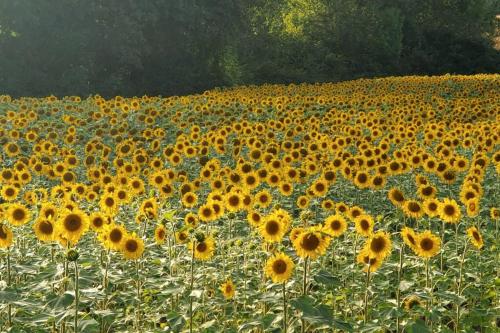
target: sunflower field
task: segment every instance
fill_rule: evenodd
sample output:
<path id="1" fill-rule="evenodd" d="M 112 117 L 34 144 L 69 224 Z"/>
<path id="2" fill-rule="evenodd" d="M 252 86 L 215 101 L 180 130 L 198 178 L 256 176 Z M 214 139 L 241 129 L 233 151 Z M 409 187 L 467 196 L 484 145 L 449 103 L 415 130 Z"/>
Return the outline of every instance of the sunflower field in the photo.
<path id="1" fill-rule="evenodd" d="M 338 83 L 246 86 L 210 90 L 198 95 L 104 99 L 97 95 L 82 99 L 76 96 L 39 98 L 0 96 L 0 332 L 498 332 L 500 324 L 498 227 L 500 216 L 500 75 L 368 78 Z"/>

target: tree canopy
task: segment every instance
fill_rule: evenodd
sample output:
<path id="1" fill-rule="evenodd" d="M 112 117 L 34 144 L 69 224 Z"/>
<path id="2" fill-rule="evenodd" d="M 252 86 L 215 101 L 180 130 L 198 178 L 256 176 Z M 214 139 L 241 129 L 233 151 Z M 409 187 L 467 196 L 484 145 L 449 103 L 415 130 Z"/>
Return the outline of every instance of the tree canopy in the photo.
<path id="1" fill-rule="evenodd" d="M 500 6 L 500 0 L 269 0 L 151 0 L 145 1 L 123 0 L 15 0 L 0 0 L 0 92 L 16 96 L 75 95 L 100 94 L 104 96 L 121 95 L 173 95 L 194 93 L 218 86 L 229 86 L 241 84 L 319 82 L 388 75 L 498 72 L 500 68 L 500 55 L 492 40 L 498 36 L 499 22 L 495 17 Z"/>

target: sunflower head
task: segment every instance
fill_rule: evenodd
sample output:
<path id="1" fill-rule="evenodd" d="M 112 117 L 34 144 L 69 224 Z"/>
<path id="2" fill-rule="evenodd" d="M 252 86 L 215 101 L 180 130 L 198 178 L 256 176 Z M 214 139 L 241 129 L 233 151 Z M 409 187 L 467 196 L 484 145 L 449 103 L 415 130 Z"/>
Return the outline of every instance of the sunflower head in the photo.
<path id="1" fill-rule="evenodd" d="M 228 300 L 233 298 L 235 294 L 235 287 L 231 279 L 229 279 L 220 286 L 220 289 L 226 299 Z"/>
<path id="2" fill-rule="evenodd" d="M 474 226 L 471 227 L 467 229 L 467 234 L 469 237 L 471 242 L 477 249 L 481 249 L 484 245 L 483 238 L 478 229 Z"/>
<path id="3" fill-rule="evenodd" d="M 295 266 L 293 262 L 290 257 L 285 254 L 281 252 L 276 254 L 267 260 L 265 267 L 265 272 L 266 276 L 270 277 L 274 283 L 281 283 L 289 280 L 293 272 Z"/>

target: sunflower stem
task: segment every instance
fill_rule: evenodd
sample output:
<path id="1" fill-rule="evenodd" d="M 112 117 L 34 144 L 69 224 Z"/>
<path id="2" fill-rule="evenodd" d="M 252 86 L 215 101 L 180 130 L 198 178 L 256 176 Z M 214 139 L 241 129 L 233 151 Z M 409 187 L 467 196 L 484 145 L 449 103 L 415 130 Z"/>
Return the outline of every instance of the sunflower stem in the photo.
<path id="1" fill-rule="evenodd" d="M 140 331 L 142 331 L 141 326 L 141 311 L 140 307 L 141 301 L 141 287 L 139 269 L 139 260 L 135 260 L 136 272 L 136 291 L 138 304 L 137 302 L 137 326 Z"/>
<path id="2" fill-rule="evenodd" d="M 308 263 L 309 257 L 306 257 L 304 260 L 303 280 L 303 284 L 302 293 L 304 296 L 307 295 L 307 275 Z M 306 329 L 305 325 L 306 323 L 304 319 L 302 317 L 301 320 L 301 332 L 304 333 L 305 333 Z"/>
<path id="3" fill-rule="evenodd" d="M 282 284 L 283 300 L 283 332 L 286 333 L 287 333 L 287 310 L 286 291 L 286 282 L 285 280 Z"/>
<path id="4" fill-rule="evenodd" d="M 11 263 L 10 252 L 10 248 L 11 247 L 7 248 L 7 287 L 9 287 L 11 283 Z M 8 328 L 12 327 L 12 307 L 10 303 L 8 305 L 8 321 L 7 326 Z"/>
<path id="5" fill-rule="evenodd" d="M 191 294 L 193 290 L 194 284 L 194 262 L 195 256 L 196 240 L 193 240 L 192 250 L 191 257 L 190 278 L 190 295 L 189 314 L 190 318 L 189 331 L 191 333 L 193 332 L 193 298 Z"/>
<path id="6" fill-rule="evenodd" d="M 443 219 L 442 221 L 441 232 L 440 236 L 443 244 L 445 244 L 445 223 Z M 445 251 L 440 251 L 440 271 L 443 272 L 443 266 L 444 268 L 443 261 L 443 252 Z"/>
<path id="7" fill-rule="evenodd" d="M 74 324 L 74 329 L 75 333 L 78 332 L 78 318 L 79 298 L 79 276 L 78 263 L 76 259 L 74 262 L 74 271 L 75 275 L 74 280 L 75 278 L 75 305 Z"/>
<path id="8" fill-rule="evenodd" d="M 368 319 L 368 306 L 369 292 L 370 278 L 371 264 L 371 260 L 369 260 L 369 264 L 367 269 L 366 278 L 365 290 L 364 303 L 364 323 L 366 323 Z"/>
<path id="9" fill-rule="evenodd" d="M 404 243 L 402 243 L 400 248 L 399 263 L 397 279 L 397 283 L 396 298 L 398 312 L 401 305 L 401 302 L 400 297 L 401 299 L 400 285 L 403 267 L 404 253 Z M 400 321 L 399 314 L 396 314 L 396 333 L 398 333 L 400 329 Z"/>
<path id="10" fill-rule="evenodd" d="M 457 294 L 460 298 L 462 290 L 461 288 L 463 280 L 463 268 L 464 264 L 465 256 L 467 249 L 468 242 L 466 240 L 464 247 L 460 262 L 459 269 L 459 275 L 457 285 Z M 460 313 L 461 305 L 459 301 L 456 305 L 456 319 L 455 332 L 459 332 L 460 330 Z"/>

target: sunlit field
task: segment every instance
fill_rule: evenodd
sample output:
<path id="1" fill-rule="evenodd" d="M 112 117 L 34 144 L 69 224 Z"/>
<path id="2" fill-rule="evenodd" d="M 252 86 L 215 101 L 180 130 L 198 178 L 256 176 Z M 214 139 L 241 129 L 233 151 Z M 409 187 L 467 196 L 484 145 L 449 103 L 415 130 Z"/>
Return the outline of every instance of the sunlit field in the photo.
<path id="1" fill-rule="evenodd" d="M 498 224 L 500 217 L 500 75 L 448 76 L 434 77 L 399 77 L 326 84 L 269 85 L 210 90 L 195 96 L 116 98 L 88 97 L 0 98 L 0 332 L 496 332 L 499 324 Z"/>

